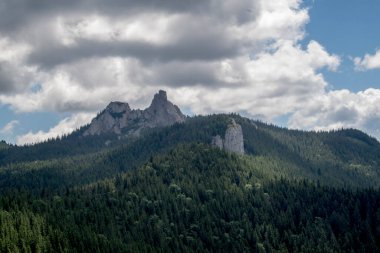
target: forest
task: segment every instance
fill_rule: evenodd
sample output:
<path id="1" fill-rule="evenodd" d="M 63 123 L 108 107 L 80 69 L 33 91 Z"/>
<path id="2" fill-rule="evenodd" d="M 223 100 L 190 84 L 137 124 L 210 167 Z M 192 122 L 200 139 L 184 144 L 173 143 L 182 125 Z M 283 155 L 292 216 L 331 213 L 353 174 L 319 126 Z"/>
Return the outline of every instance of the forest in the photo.
<path id="1" fill-rule="evenodd" d="M 86 127 L 78 130 L 72 134 L 38 144 L 20 147 L 0 142 L 0 252 L 380 252 L 380 144 L 373 138 L 356 129 L 345 129 L 329 132 L 311 132 L 292 130 L 248 119 L 235 114 L 223 115 L 195 116 L 183 123 L 164 128 L 147 130 L 138 138 L 121 137 L 116 135 L 80 136 Z M 233 154 L 209 145 L 213 136 L 223 134 L 232 118 L 243 127 L 245 155 Z"/>

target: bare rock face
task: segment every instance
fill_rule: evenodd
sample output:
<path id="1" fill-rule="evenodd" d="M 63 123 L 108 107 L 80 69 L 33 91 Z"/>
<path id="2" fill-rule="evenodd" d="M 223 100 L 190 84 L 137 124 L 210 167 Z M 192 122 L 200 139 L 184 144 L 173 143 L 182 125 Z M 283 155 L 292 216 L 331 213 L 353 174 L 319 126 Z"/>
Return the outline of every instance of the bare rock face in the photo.
<path id="1" fill-rule="evenodd" d="M 108 133 L 110 132 L 118 134 L 122 133 L 122 130 L 126 130 L 127 134 L 131 134 L 138 135 L 143 128 L 150 128 L 168 126 L 178 122 L 185 122 L 185 117 L 177 106 L 167 100 L 167 95 L 165 91 L 160 90 L 154 97 L 150 106 L 144 110 L 137 109 L 132 111 L 127 103 L 117 102 L 111 102 L 97 117 L 93 119 L 88 129 L 84 133 L 84 135 L 97 135 L 103 133 Z"/>
<path id="2" fill-rule="evenodd" d="M 223 149 L 223 139 L 219 136 L 221 135 L 216 135 L 218 136 L 214 136 L 212 140 L 212 143 L 210 143 L 214 146 L 218 147 L 219 149 Z"/>
<path id="3" fill-rule="evenodd" d="M 243 134 L 241 126 L 238 124 L 233 120 L 232 119 L 232 124 L 228 126 L 228 127 L 225 134 L 224 145 L 223 145 L 225 150 L 231 152 L 240 154 L 244 154 L 244 145 Z"/>
<path id="4" fill-rule="evenodd" d="M 144 117 L 147 121 L 148 124 L 152 125 L 152 127 L 162 126 L 166 126 L 171 125 L 177 122 L 184 122 L 185 117 L 177 106 L 168 101 L 166 92 L 160 89 L 159 93 L 155 94 L 150 106 L 145 110 L 143 111 Z"/>
<path id="5" fill-rule="evenodd" d="M 212 141 L 212 145 L 224 150 L 235 153 L 239 154 L 243 154 L 245 153 L 244 149 L 244 145 L 243 132 L 241 126 L 238 124 L 232 119 L 231 123 L 226 130 L 224 140 L 218 135 L 213 137 Z"/>
<path id="6" fill-rule="evenodd" d="M 89 128 L 85 131 L 84 135 L 91 135 L 100 134 L 106 132 L 113 132 L 119 134 L 121 133 L 121 129 L 126 126 L 127 119 L 129 115 L 130 115 L 132 111 L 127 103 L 117 102 L 111 102 L 106 108 L 103 112 L 102 112 L 95 118 L 92 121 Z"/>

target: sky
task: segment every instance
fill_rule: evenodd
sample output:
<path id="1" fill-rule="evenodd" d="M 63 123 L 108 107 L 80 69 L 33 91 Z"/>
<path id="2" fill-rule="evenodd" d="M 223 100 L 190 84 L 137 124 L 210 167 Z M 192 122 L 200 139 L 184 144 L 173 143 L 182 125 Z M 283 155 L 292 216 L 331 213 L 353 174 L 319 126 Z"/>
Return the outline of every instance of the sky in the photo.
<path id="1" fill-rule="evenodd" d="M 71 0 L 61 1 L 39 0 L 1 0 L 0 5 L 0 139 L 20 145 L 38 142 L 70 132 L 87 123 L 111 101 L 128 102 L 132 108 L 146 108 L 154 95 L 159 89 L 167 90 L 168 98 L 190 115 L 235 112 L 248 117 L 295 129 L 314 130 L 327 130 L 345 128 L 358 128 L 380 140 L 380 35 L 378 28 L 380 21 L 380 0 L 303 0 L 223 0 L 147 0 L 143 1 L 121 0 Z"/>

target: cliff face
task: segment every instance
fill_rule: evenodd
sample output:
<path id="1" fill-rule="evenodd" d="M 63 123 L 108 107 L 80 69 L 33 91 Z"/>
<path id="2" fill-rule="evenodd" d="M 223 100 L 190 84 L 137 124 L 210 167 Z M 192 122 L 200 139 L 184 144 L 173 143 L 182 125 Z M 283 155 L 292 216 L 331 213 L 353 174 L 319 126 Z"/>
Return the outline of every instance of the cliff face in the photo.
<path id="1" fill-rule="evenodd" d="M 223 139 L 219 136 L 221 135 L 216 135 L 218 136 L 213 137 L 211 145 L 212 144 L 214 146 L 219 147 L 217 148 L 223 149 Z"/>
<path id="2" fill-rule="evenodd" d="M 165 91 L 160 90 L 159 93 L 155 94 L 150 106 L 146 110 L 142 111 L 142 114 L 146 124 L 149 127 L 166 126 L 171 125 L 177 122 L 184 122 L 185 117 L 177 106 L 173 104 L 167 100 L 167 95 Z"/>
<path id="3" fill-rule="evenodd" d="M 230 152 L 241 154 L 244 154 L 244 143 L 243 132 L 241 127 L 238 123 L 237 125 L 233 119 L 232 122 L 228 127 L 225 133 L 225 136 L 223 140 L 219 135 L 213 137 L 212 141 L 212 145 Z"/>
<path id="4" fill-rule="evenodd" d="M 244 154 L 244 145 L 243 134 L 242 129 L 240 125 L 235 123 L 234 119 L 233 122 L 227 129 L 225 134 L 224 145 L 224 149 L 227 151 L 236 153 L 240 154 Z"/>
<path id="5" fill-rule="evenodd" d="M 111 102 L 97 117 L 93 119 L 88 129 L 84 133 L 84 135 L 94 135 L 111 132 L 119 134 L 124 130 L 129 134 L 133 134 L 138 135 L 143 128 L 150 128 L 168 126 L 178 122 L 185 122 L 185 117 L 177 106 L 167 100 L 167 95 L 165 91 L 160 90 L 159 93 L 155 94 L 150 106 L 144 110 L 137 109 L 132 111 L 127 103 L 117 102 Z"/>
<path id="6" fill-rule="evenodd" d="M 84 133 L 84 135 L 92 135 L 99 134 L 107 132 L 113 132 L 119 134 L 121 133 L 121 129 L 125 128 L 127 125 L 128 119 L 132 113 L 132 111 L 127 103 L 117 102 L 111 102 L 102 113 L 92 120 L 90 126 Z"/>

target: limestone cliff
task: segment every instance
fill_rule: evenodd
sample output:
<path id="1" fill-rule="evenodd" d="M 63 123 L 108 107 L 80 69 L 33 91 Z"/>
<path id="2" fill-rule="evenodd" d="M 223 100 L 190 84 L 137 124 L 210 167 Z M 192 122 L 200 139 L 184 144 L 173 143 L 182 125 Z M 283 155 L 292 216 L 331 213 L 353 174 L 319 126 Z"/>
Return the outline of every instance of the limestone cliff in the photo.
<path id="1" fill-rule="evenodd" d="M 212 145 L 233 153 L 244 154 L 244 143 L 243 132 L 241 126 L 238 124 L 232 119 L 231 123 L 228 127 L 225 133 L 224 139 L 223 139 L 218 135 L 213 137 L 212 141 Z"/>
<path id="2" fill-rule="evenodd" d="M 127 103 L 117 102 L 111 102 L 97 117 L 93 119 L 87 130 L 84 133 L 84 135 L 97 135 L 103 133 L 108 133 L 110 132 L 118 134 L 125 132 L 128 134 L 133 134 L 138 135 L 143 128 L 150 128 L 168 126 L 178 122 L 185 122 L 185 117 L 177 106 L 167 100 L 167 95 L 165 91 L 160 90 L 154 97 L 149 107 L 144 110 L 137 109 L 132 111 Z"/>
<path id="3" fill-rule="evenodd" d="M 224 144 L 223 146 L 225 150 L 236 153 L 243 154 L 244 154 L 244 147 L 243 132 L 241 127 L 238 123 L 237 125 L 233 119 L 232 122 L 228 127 L 226 131 L 224 140 Z"/>
<path id="4" fill-rule="evenodd" d="M 212 145 L 217 147 L 221 149 L 223 149 L 223 140 L 220 135 L 216 135 L 218 136 L 214 136 L 212 140 L 212 144 L 211 142 Z"/>

